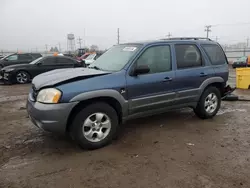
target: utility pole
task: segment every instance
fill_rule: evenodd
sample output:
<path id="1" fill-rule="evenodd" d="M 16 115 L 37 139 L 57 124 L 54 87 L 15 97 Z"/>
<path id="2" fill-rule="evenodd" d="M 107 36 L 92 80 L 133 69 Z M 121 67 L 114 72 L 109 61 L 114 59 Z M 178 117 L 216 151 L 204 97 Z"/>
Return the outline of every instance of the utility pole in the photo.
<path id="1" fill-rule="evenodd" d="M 83 44 L 85 49 L 86 45 L 86 38 L 85 27 L 84 29 L 84 42 L 83 40 L 84 43 Z"/>
<path id="2" fill-rule="evenodd" d="M 78 40 L 78 43 L 81 49 L 81 43 L 82 39 L 80 37 L 76 40 Z"/>
<path id="3" fill-rule="evenodd" d="M 248 49 L 249 41 L 249 37 L 247 39 L 246 46 Z"/>
<path id="4" fill-rule="evenodd" d="M 118 27 L 117 32 L 117 44 L 121 43 L 120 42 L 120 32 Z"/>
<path id="5" fill-rule="evenodd" d="M 216 43 L 218 40 L 218 36 L 216 36 Z"/>
<path id="6" fill-rule="evenodd" d="M 46 43 L 45 46 L 46 52 L 48 52 L 48 45 Z"/>
<path id="7" fill-rule="evenodd" d="M 205 30 L 207 38 L 209 37 L 209 32 L 211 32 L 211 27 L 213 26 L 209 25 L 206 25 L 205 28 Z"/>
<path id="8" fill-rule="evenodd" d="M 58 49 L 60 53 L 61 51 L 61 46 L 59 41 L 58 45 L 59 49 Z"/>
<path id="9" fill-rule="evenodd" d="M 169 31 L 168 35 L 166 35 L 169 39 L 172 35 Z"/>

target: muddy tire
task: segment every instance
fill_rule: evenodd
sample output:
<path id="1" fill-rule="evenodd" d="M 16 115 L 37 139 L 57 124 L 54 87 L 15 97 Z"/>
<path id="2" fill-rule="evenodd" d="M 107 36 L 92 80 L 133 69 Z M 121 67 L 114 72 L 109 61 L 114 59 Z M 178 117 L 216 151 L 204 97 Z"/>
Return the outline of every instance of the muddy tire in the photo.
<path id="1" fill-rule="evenodd" d="M 217 113 L 220 108 L 221 102 L 221 95 L 219 90 L 215 87 L 208 87 L 203 93 L 201 96 L 197 106 L 194 110 L 195 113 L 198 117 L 202 119 L 206 119 L 213 118 Z"/>
<path id="2" fill-rule="evenodd" d="M 82 109 L 75 117 L 70 128 L 70 133 L 74 140 L 84 149 L 97 149 L 105 146 L 112 142 L 113 138 L 116 136 L 118 127 L 118 117 L 116 112 L 114 108 L 107 104 L 103 102 L 99 102 L 97 103 L 91 104 Z"/>
<path id="3" fill-rule="evenodd" d="M 29 73 L 28 73 L 25 71 L 20 71 L 16 73 L 16 82 L 19 84 L 25 84 L 30 82 L 30 77 Z"/>

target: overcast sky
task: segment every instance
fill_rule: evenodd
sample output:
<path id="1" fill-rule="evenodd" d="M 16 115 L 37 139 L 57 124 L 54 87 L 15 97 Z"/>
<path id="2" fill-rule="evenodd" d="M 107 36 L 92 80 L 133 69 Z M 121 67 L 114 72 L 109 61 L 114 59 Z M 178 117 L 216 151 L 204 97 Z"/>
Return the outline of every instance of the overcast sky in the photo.
<path id="1" fill-rule="evenodd" d="M 69 33 L 74 33 L 76 37 L 80 37 L 84 39 L 84 27 L 85 29 L 85 35 L 86 45 L 96 44 L 101 48 L 108 48 L 117 42 L 117 28 L 120 27 L 120 41 L 125 42 L 149 39 L 158 39 L 164 37 L 170 32 L 174 36 L 206 36 L 204 30 L 204 25 L 228 24 L 243 23 L 250 23 L 250 0 L 240 0 L 236 1 L 230 0 L 132 0 L 0 0 L 0 50 L 16 50 L 17 48 L 24 51 L 31 50 L 35 50 L 36 46 L 39 50 L 45 50 L 45 45 L 54 46 L 60 43 L 62 48 L 66 51 L 67 45 L 66 35 Z M 240 25 L 220 25 L 212 27 L 211 38 L 218 36 L 220 43 L 225 43 L 245 42 L 247 37 L 250 37 L 250 24 L 242 24 Z"/>

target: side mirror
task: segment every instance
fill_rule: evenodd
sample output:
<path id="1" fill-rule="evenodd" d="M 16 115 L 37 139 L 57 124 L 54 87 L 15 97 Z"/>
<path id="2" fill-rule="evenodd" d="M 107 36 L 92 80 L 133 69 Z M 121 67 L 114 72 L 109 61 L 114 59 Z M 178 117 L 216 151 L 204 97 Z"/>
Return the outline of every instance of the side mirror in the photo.
<path id="1" fill-rule="evenodd" d="M 150 67 L 149 69 L 148 65 L 140 65 L 136 67 L 135 67 L 134 71 L 134 75 L 136 76 L 142 74 L 146 74 L 150 72 Z"/>

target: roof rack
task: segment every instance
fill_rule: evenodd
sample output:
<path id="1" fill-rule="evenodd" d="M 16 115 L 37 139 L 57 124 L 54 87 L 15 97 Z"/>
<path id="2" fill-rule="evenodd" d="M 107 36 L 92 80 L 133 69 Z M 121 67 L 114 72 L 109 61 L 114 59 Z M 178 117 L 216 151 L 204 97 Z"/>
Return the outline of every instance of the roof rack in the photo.
<path id="1" fill-rule="evenodd" d="M 173 37 L 175 38 L 171 38 L 161 39 L 162 40 L 206 40 L 213 41 L 209 38 L 203 37 Z"/>

